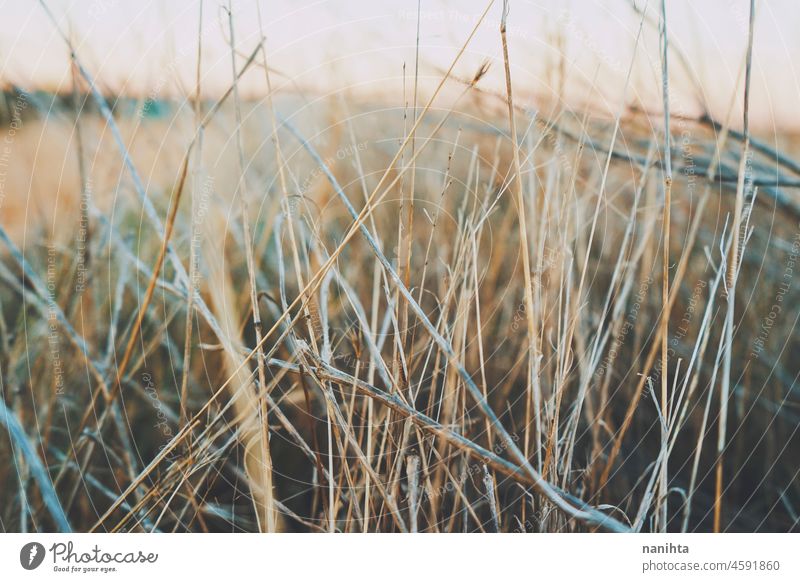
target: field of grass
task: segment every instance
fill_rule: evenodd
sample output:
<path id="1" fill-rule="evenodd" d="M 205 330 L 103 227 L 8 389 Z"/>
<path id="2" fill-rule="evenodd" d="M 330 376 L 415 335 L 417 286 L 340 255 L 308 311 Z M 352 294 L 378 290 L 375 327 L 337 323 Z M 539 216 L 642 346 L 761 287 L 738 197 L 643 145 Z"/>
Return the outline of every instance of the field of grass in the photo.
<path id="1" fill-rule="evenodd" d="M 614 120 L 556 105 L 535 112 L 515 102 L 511 82 L 502 94 L 483 89 L 479 79 L 444 78 L 455 99 L 417 99 L 411 73 L 397 105 L 378 104 L 339 93 L 324 97 L 293 95 L 253 102 L 240 99 L 235 84 L 220 100 L 152 101 L 100 97 L 87 73 L 75 66 L 82 90 L 63 97 L 15 90 L 4 94 L 0 258 L 0 528 L 4 531 L 340 531 L 344 532 L 797 531 L 800 518 L 797 300 L 800 250 L 800 168 L 795 141 L 730 130 L 731 120 L 667 118 L 629 109 Z"/>

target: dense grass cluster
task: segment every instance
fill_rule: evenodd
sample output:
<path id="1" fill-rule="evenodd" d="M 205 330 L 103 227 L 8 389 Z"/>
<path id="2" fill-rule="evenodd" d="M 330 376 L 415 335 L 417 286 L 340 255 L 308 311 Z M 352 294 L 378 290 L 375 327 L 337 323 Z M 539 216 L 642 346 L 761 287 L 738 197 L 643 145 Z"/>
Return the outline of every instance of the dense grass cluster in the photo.
<path id="1" fill-rule="evenodd" d="M 510 140 L 502 116 L 466 98 L 457 110 L 432 111 L 407 140 L 415 115 L 407 109 L 347 109 L 337 100 L 314 106 L 281 104 L 291 114 L 274 120 L 265 104 L 222 108 L 186 158 L 195 113 L 176 107 L 169 111 L 170 131 L 161 119 L 119 120 L 130 151 L 171 138 L 163 153 L 174 173 L 147 168 L 147 202 L 140 198 L 129 168 L 92 165 L 109 125 L 95 111 L 75 116 L 65 104 L 45 124 L 31 111 L 24 124 L 46 136 L 77 126 L 63 151 L 77 169 L 51 224 L 28 217 L 25 236 L 3 236 L 2 379 L 6 414 L 17 419 L 37 461 L 2 434 L 3 529 L 55 529 L 52 506 L 59 505 L 74 529 L 124 530 L 557 531 L 608 527 L 601 515 L 640 530 L 712 530 L 720 412 L 720 363 L 724 352 L 725 250 L 732 228 L 738 137 L 693 122 L 673 153 L 668 361 L 661 365 L 658 329 L 666 301 L 662 295 L 663 187 L 659 138 L 643 116 L 623 124 L 607 168 L 613 125 L 560 111 L 548 120 L 519 110 L 519 153 L 531 271 L 525 273 Z M 765 185 L 749 190 L 741 226 L 743 245 L 733 349 L 734 388 L 728 405 L 721 519 L 724 530 L 792 530 L 797 527 L 796 434 L 794 279 L 800 247 L 796 214 L 785 190 Z M 52 479 L 53 504 L 36 478 L 36 461 Z M 663 368 L 669 388 L 666 415 L 657 394 Z M 756 169 L 776 166 L 764 148 L 752 162 Z M 522 452 L 539 479 L 522 469 L 512 447 Z M 707 179 L 719 144 L 722 149 L 716 179 Z M 219 138 L 239 116 L 247 120 L 225 139 Z M 524 282 L 531 284 L 533 313 L 526 308 Z M 473 398 L 476 387 L 494 416 Z M 353 231 L 354 212 L 364 229 Z"/>

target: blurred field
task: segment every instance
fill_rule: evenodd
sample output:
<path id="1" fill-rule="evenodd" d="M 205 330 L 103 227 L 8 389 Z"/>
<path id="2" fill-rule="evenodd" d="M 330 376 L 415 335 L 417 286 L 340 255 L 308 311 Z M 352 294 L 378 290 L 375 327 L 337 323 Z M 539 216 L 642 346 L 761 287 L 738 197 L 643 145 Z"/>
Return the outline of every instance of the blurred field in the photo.
<path id="1" fill-rule="evenodd" d="M 453 110 L 433 110 L 393 169 L 385 172 L 413 122 L 413 112 L 331 100 L 314 103 L 280 102 L 288 124 L 278 131 L 278 159 L 270 108 L 263 103 L 221 108 L 192 152 L 166 259 L 157 279 L 153 274 L 196 124 L 193 111 L 163 102 L 160 115 L 139 116 L 122 102 L 115 112 L 121 136 L 154 212 L 148 215 L 105 119 L 90 107 L 76 119 L 69 100 L 8 93 L 6 103 L 27 99 L 3 176 L 2 226 L 8 235 L 2 254 L 2 387 L 6 408 L 18 421 L 48 473 L 67 520 L 75 530 L 250 531 L 553 531 L 595 529 L 603 522 L 571 518 L 528 479 L 498 463 L 517 464 L 509 445 L 471 396 L 458 364 L 494 409 L 508 437 L 566 503 L 647 531 L 707 531 L 713 528 L 725 297 L 721 247 L 731 231 L 739 141 L 698 122 L 676 121 L 670 240 L 672 303 L 669 320 L 668 410 L 664 421 L 658 395 L 662 365 L 657 343 L 661 312 L 662 188 L 655 121 L 636 113 L 625 119 L 603 184 L 612 123 L 561 111 L 549 119 L 524 116 L 518 123 L 534 311 L 533 376 L 527 379 L 529 341 L 518 211 L 513 192 L 513 156 L 500 99 L 475 93 Z M 763 185 L 747 198 L 733 350 L 733 387 L 728 404 L 721 522 L 725 531 L 795 531 L 800 501 L 797 479 L 798 373 L 794 275 L 800 242 L 794 190 Z M 57 528 L 28 459 L 0 433 L 1 520 L 5 531 Z M 316 279 L 354 220 L 310 150 L 316 152 L 357 212 L 379 184 L 384 190 L 364 225 L 452 355 L 441 349 L 361 234 L 348 239 L 324 277 Z M 752 160 L 758 179 L 791 181 L 796 174 L 761 151 Z M 722 181 L 706 179 L 715 144 L 724 138 Z M 475 444 L 496 454 L 491 459 L 475 452 Z M 427 417 L 407 419 L 410 407 Z"/>

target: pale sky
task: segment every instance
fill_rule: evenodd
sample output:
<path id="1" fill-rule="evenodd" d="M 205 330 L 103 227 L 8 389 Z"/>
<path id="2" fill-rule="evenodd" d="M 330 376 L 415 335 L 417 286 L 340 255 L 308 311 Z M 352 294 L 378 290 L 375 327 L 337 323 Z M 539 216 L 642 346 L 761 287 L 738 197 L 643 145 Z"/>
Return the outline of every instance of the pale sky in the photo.
<path id="1" fill-rule="evenodd" d="M 227 14 L 219 0 L 205 0 L 202 26 L 199 22 L 199 0 L 125 2 L 121 0 L 46 0 L 62 27 L 74 40 L 78 56 L 106 92 L 160 98 L 185 96 L 194 90 L 198 33 L 203 40 L 202 87 L 204 95 L 214 97 L 232 82 Z M 260 12 L 274 87 L 324 94 L 341 92 L 401 105 L 405 62 L 408 89 L 413 78 L 417 22 L 416 1 L 363 0 L 261 1 Z M 594 108 L 614 114 L 620 109 L 640 19 L 629 0 L 511 0 L 508 30 L 514 85 L 522 103 L 534 109 L 557 91 L 562 55 L 566 74 L 563 92 L 568 107 L 581 108 L 588 98 Z M 668 1 L 670 41 L 676 50 L 670 53 L 671 109 L 675 114 L 698 115 L 704 99 L 715 118 L 724 119 L 735 96 L 732 122 L 741 120 L 742 67 L 747 43 L 748 0 Z M 800 131 L 800 76 L 796 65 L 800 51 L 800 5 L 794 0 L 759 0 L 757 4 L 751 109 L 752 123 L 763 132 Z M 0 81 L 27 89 L 69 91 L 71 80 L 67 48 L 37 1 L 0 1 Z M 488 4 L 481 0 L 423 0 L 420 16 L 420 94 L 430 94 Z M 650 0 L 625 101 L 656 112 L 661 110 L 660 67 L 656 24 L 661 1 Z M 502 2 L 496 1 L 454 71 L 461 77 L 471 77 L 485 59 L 492 66 L 480 86 L 495 92 L 504 88 L 499 25 Z M 260 38 L 259 13 L 255 1 L 238 0 L 233 3 L 236 49 L 243 55 L 250 54 Z M 246 97 L 262 98 L 267 90 L 264 70 L 253 67 L 240 83 Z"/>

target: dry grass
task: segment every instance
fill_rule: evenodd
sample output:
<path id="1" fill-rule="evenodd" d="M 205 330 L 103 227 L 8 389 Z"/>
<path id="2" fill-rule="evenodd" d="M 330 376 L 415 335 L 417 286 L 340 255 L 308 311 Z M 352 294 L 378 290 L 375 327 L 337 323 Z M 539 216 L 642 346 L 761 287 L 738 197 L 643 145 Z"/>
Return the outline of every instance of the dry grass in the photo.
<path id="1" fill-rule="evenodd" d="M 797 165 L 754 138 L 726 130 L 728 120 L 657 119 L 623 108 L 611 122 L 557 106 L 534 114 L 513 101 L 513 81 L 506 57 L 506 93 L 497 96 L 480 88 L 481 71 L 469 82 L 444 76 L 441 84 L 460 86 L 460 99 L 446 104 L 417 95 L 415 77 L 405 79 L 407 105 L 386 109 L 338 95 L 309 102 L 298 96 L 242 103 L 234 83 L 220 102 L 161 103 L 162 116 L 134 114 L 146 104 L 120 101 L 106 110 L 86 71 L 75 68 L 87 93 L 63 98 L 7 93 L 5 102 L 26 101 L 3 198 L 0 343 L 3 431 L 0 435 L 0 524 L 3 530 L 256 531 L 795 531 L 798 527 L 798 372 L 794 280 L 800 248 Z M 249 58 L 233 56 L 232 79 L 268 58 L 262 45 Z"/>

